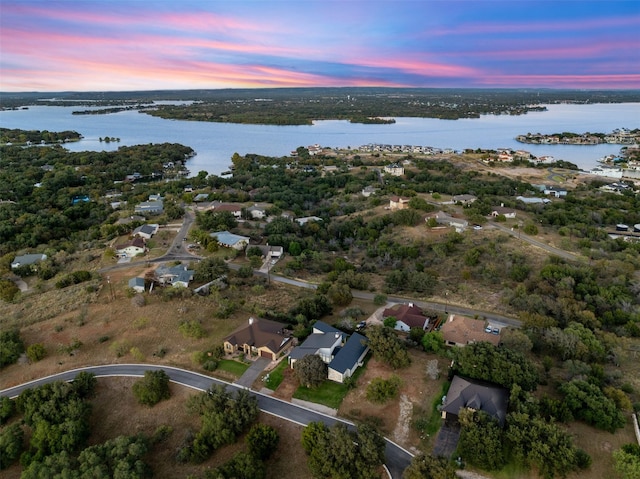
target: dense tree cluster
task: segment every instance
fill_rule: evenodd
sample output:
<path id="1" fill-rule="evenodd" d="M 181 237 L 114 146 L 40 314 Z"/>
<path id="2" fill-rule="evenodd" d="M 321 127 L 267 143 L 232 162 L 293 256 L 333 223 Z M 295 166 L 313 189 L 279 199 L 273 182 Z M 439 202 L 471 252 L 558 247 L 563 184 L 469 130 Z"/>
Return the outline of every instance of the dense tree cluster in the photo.
<path id="1" fill-rule="evenodd" d="M 380 467 L 383 463 L 385 443 L 383 438 L 374 428 L 365 424 L 359 425 L 355 431 L 350 431 L 343 423 L 338 423 L 330 428 L 320 422 L 312 422 L 304 428 L 302 435 L 302 445 L 309 457 L 308 462 L 309 468 L 315 477 L 332 479 L 368 479 L 380 477 Z"/>
<path id="2" fill-rule="evenodd" d="M 498 348 L 487 342 L 477 342 L 454 350 L 454 362 L 453 371 L 457 374 L 475 379 L 480 379 L 492 382 L 510 389 L 515 383 L 528 391 L 535 390 L 539 380 L 539 376 L 536 366 L 522 354 L 516 351 L 505 348 Z"/>
<path id="3" fill-rule="evenodd" d="M 0 368 L 16 362 L 25 349 L 24 343 L 20 335 L 19 331 L 15 329 L 0 331 Z"/>
<path id="4" fill-rule="evenodd" d="M 187 405 L 190 412 L 200 416 L 202 423 L 200 430 L 193 437 L 188 439 L 178 453 L 178 459 L 184 462 L 188 461 L 198 463 L 208 458 L 210 454 L 221 446 L 235 442 L 236 438 L 253 424 L 257 417 L 258 413 L 257 399 L 244 390 L 240 390 L 233 396 L 222 386 L 214 385 L 207 391 L 190 398 Z"/>

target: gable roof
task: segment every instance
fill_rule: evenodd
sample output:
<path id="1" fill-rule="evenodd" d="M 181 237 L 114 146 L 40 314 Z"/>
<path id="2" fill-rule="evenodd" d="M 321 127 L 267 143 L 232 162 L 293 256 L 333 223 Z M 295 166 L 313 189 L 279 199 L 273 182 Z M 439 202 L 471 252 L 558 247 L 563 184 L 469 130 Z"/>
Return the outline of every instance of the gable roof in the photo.
<path id="1" fill-rule="evenodd" d="M 349 337 L 346 343 L 338 352 L 328 367 L 340 373 L 344 373 L 348 369 L 352 368 L 368 347 L 367 342 L 367 338 L 355 332 Z"/>
<path id="2" fill-rule="evenodd" d="M 508 396 L 508 391 L 501 387 L 487 383 L 466 379 L 458 376 L 454 376 L 443 406 L 442 410 L 450 414 L 458 415 L 461 408 L 469 408 L 483 411 L 499 421 L 500 425 L 504 424 L 507 410 Z"/>
<path id="3" fill-rule="evenodd" d="M 33 264 L 39 261 L 47 260 L 47 255 L 45 254 L 33 253 L 35 254 L 28 254 L 16 256 L 11 265 L 12 268 L 16 268 L 20 266 L 29 265 Z"/>
<path id="4" fill-rule="evenodd" d="M 132 247 L 138 248 L 144 250 L 146 246 L 144 239 L 138 236 L 136 236 L 130 241 L 126 243 L 119 245 L 115 245 L 115 249 L 119 251 L 127 248 Z"/>
<path id="5" fill-rule="evenodd" d="M 265 319 L 251 317 L 246 325 L 239 328 L 223 340 L 237 346 L 242 346 L 246 344 L 257 348 L 266 347 L 273 352 L 277 353 L 283 349 L 290 339 L 285 333 L 285 324 Z"/>
<path id="6" fill-rule="evenodd" d="M 412 302 L 408 304 L 404 304 L 390 308 L 385 309 L 383 313 L 383 317 L 394 317 L 399 321 L 401 321 L 406 324 L 411 328 L 416 327 L 423 328 L 427 319 L 428 319 L 422 312 L 420 308 L 416 307 Z"/>
<path id="7" fill-rule="evenodd" d="M 226 246 L 231 247 L 239 243 L 244 242 L 248 244 L 250 238 L 245 236 L 238 235 L 231 233 L 228 231 L 220 231 L 209 234 L 212 237 L 216 237 L 219 243 Z"/>
<path id="8" fill-rule="evenodd" d="M 136 287 L 140 287 L 144 288 L 145 286 L 145 282 L 144 278 L 138 277 L 133 277 L 135 278 L 131 278 L 128 282 L 128 286 L 132 288 Z"/>
<path id="9" fill-rule="evenodd" d="M 453 342 L 457 344 L 468 344 L 482 341 L 489 342 L 496 346 L 500 343 L 500 336 L 495 334 L 485 332 L 485 328 L 484 321 L 451 314 L 448 319 L 441 327 L 440 331 L 442 332 L 445 342 Z"/>

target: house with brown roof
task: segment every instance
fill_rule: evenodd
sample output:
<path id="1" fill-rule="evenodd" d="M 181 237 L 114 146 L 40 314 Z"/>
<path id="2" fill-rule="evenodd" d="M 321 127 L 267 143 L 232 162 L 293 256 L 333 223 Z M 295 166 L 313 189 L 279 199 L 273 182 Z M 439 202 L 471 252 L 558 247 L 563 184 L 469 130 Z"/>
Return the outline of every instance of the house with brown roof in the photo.
<path id="1" fill-rule="evenodd" d="M 126 243 L 115 246 L 116 253 L 120 256 L 129 257 L 133 257 L 137 255 L 142 254 L 146 252 L 146 244 L 143 238 L 136 236 L 130 241 Z"/>
<path id="2" fill-rule="evenodd" d="M 249 317 L 248 323 L 239 328 L 224 339 L 223 347 L 226 353 L 233 353 L 241 351 L 248 356 L 258 356 L 267 358 L 275 361 L 279 356 L 286 353 L 291 349 L 293 342 L 285 328 L 285 324 L 279 322 L 258 318 Z"/>
<path id="3" fill-rule="evenodd" d="M 440 331 L 447 346 L 457 346 L 461 347 L 470 344 L 483 341 L 488 342 L 496 346 L 500 343 L 500 331 L 496 328 L 493 329 L 486 325 L 484 320 L 478 320 L 462 316 L 451 314 L 446 322 L 442 325 Z"/>
<path id="4" fill-rule="evenodd" d="M 502 203 L 500 206 L 496 206 L 492 207 L 492 210 L 490 214 L 494 218 L 500 215 L 504 215 L 504 217 L 508 219 L 512 219 L 516 217 L 516 210 L 512 208 L 505 207 Z"/>
<path id="5" fill-rule="evenodd" d="M 383 311 L 383 318 L 393 317 L 397 320 L 394 329 L 405 332 L 409 332 L 411 328 L 419 328 L 426 330 L 429 326 L 429 318 L 423 314 L 421 309 L 416 306 L 412 303 L 408 303 L 392 307 L 394 308 L 388 308 Z"/>

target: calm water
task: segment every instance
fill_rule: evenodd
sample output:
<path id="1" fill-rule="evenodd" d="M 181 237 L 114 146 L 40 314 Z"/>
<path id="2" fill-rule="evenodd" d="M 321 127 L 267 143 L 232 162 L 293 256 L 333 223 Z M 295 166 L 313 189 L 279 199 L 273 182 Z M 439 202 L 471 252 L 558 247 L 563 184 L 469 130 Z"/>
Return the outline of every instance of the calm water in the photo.
<path id="1" fill-rule="evenodd" d="M 583 169 L 594 167 L 598 159 L 609 154 L 618 154 L 620 145 L 575 146 L 565 145 L 527 145 L 516 142 L 515 137 L 526 132 L 548 134 L 567 131 L 574 132 L 609 132 L 616 128 L 640 128 L 640 103 L 635 103 L 617 104 L 571 105 L 548 105 L 548 111 L 530 113 L 520 116 L 484 116 L 479 119 L 447 120 L 408 118 L 396 118 L 396 123 L 391 125 L 373 125 L 351 124 L 345 121 L 320 121 L 310 126 L 280 126 L 246 125 L 166 120 L 132 111 L 106 115 L 71 115 L 76 107 L 36 106 L 26 110 L 0 111 L 0 127 L 57 131 L 74 130 L 83 135 L 84 140 L 65 146 L 72 151 L 96 150 L 115 150 L 120 146 L 165 142 L 181 143 L 194 149 L 198 154 L 187 165 L 193 175 L 203 170 L 216 175 L 227 170 L 234 151 L 240 154 L 255 153 L 270 156 L 284 156 L 299 146 L 315 144 L 337 148 L 356 147 L 371 143 L 429 146 L 459 150 L 467 148 L 500 148 L 525 149 L 537 156 L 548 155 L 573 162 Z M 99 137 L 119 137 L 121 142 L 108 144 L 99 142 Z"/>

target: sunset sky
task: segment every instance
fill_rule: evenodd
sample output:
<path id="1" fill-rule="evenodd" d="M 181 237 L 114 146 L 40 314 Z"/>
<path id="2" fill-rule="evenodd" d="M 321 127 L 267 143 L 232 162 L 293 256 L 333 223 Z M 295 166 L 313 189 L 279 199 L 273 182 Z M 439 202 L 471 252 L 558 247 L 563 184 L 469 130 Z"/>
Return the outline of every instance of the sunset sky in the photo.
<path id="1" fill-rule="evenodd" d="M 224 0 L 178 1 L 130 0 L 0 1 L 0 91 L 81 91 L 335 86 L 612 88 L 617 89 L 640 88 L 640 0 L 615 1 L 495 0 Z"/>

